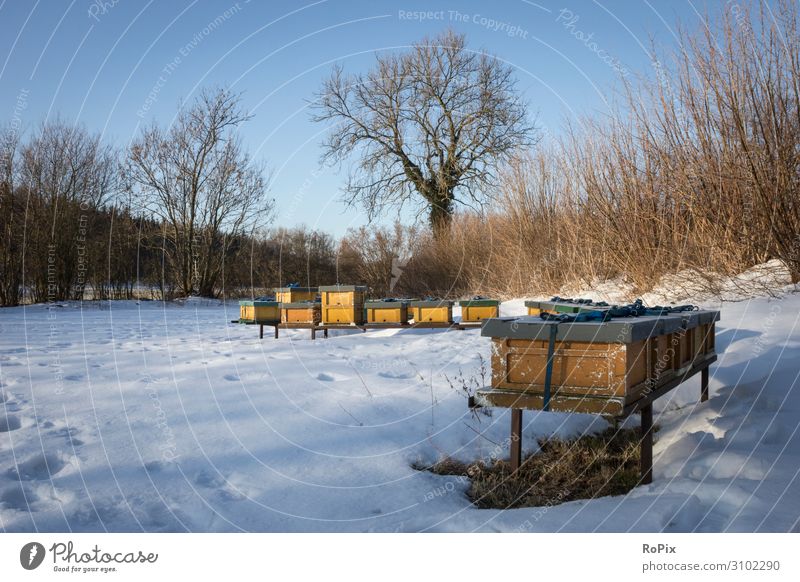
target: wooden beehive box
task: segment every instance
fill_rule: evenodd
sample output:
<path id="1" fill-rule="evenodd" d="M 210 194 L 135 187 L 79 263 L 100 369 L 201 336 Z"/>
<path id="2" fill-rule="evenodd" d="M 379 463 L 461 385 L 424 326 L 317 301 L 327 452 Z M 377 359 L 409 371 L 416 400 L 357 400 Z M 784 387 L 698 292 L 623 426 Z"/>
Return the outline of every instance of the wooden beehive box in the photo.
<path id="1" fill-rule="evenodd" d="M 421 323 L 425 322 L 434 323 L 453 323 L 452 312 L 453 301 L 437 300 L 415 300 L 410 303 L 414 323 Z"/>
<path id="2" fill-rule="evenodd" d="M 282 287 L 274 289 L 275 297 L 276 301 L 283 303 L 292 303 L 310 301 L 315 301 L 319 293 L 317 288 L 313 287 Z"/>
<path id="3" fill-rule="evenodd" d="M 552 370 L 550 410 L 597 413 L 609 416 L 622 416 L 645 394 L 677 384 L 706 367 L 716 359 L 714 336 L 719 311 L 695 311 L 679 314 L 614 319 L 605 323 L 595 322 L 558 323 Z M 481 334 L 492 338 L 492 387 L 476 393 L 476 400 L 480 405 L 527 409 L 541 409 L 543 404 L 550 323 L 533 317 L 491 319 L 484 324 Z"/>
<path id="4" fill-rule="evenodd" d="M 499 313 L 499 301 L 488 299 L 474 299 L 458 301 L 461 308 L 461 322 L 478 322 L 486 319 L 498 317 Z"/>
<path id="5" fill-rule="evenodd" d="M 240 323 L 256 323 L 277 322 L 281 320 L 280 305 L 277 301 L 245 300 L 240 301 Z"/>
<path id="6" fill-rule="evenodd" d="M 324 324 L 362 324 L 365 320 L 364 306 L 367 290 L 367 286 L 343 285 L 336 285 L 332 286 L 323 286 L 319 288 L 322 304 L 322 320 Z"/>
<path id="7" fill-rule="evenodd" d="M 304 302 L 282 303 L 280 307 L 281 315 L 281 322 L 285 324 L 319 324 L 321 319 L 321 308 L 320 303 L 308 301 Z"/>
<path id="8" fill-rule="evenodd" d="M 387 323 L 404 324 L 408 323 L 409 316 L 408 309 L 408 302 L 399 300 L 387 301 L 367 301 L 364 306 L 367 317 L 367 323 Z"/>

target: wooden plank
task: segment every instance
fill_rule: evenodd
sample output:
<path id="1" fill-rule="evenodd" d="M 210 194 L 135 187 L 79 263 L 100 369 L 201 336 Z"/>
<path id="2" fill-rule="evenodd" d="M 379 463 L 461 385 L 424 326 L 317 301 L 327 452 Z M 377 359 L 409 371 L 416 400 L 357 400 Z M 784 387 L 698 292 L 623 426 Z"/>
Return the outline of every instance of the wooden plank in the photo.
<path id="1" fill-rule="evenodd" d="M 560 412 L 574 412 L 598 414 L 613 417 L 621 414 L 624 407 L 624 401 L 619 398 L 601 398 L 582 396 L 568 396 L 557 393 L 550 398 L 550 410 Z M 517 408 L 529 410 L 542 410 L 544 397 L 543 393 L 510 391 L 494 389 L 478 390 L 475 396 L 476 405 L 504 408 Z"/>

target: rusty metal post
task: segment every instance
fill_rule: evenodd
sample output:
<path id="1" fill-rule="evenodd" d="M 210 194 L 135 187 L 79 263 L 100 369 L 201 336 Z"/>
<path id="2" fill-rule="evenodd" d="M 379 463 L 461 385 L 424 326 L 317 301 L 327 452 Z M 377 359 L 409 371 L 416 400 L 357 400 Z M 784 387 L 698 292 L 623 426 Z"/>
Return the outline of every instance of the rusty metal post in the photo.
<path id="1" fill-rule="evenodd" d="M 549 331 L 548 354 L 546 363 L 544 392 L 542 409 L 545 411 L 549 411 L 550 404 L 553 366 L 553 362 L 555 354 L 555 344 L 558 328 L 558 323 L 551 323 Z"/>
<path id="2" fill-rule="evenodd" d="M 641 409 L 641 433 L 640 456 L 640 462 L 641 484 L 652 484 L 653 452 L 653 419 L 652 402 Z"/>
<path id="3" fill-rule="evenodd" d="M 516 472 L 520 467 L 522 460 L 522 409 L 511 409 L 510 464 L 512 473 Z"/>
<path id="4" fill-rule="evenodd" d="M 263 332 L 264 324 L 262 323 L 263 324 L 259 324 L 260 331 L 259 332 L 259 339 L 263 339 Z"/>
<path id="5" fill-rule="evenodd" d="M 701 372 L 701 394 L 700 401 L 703 402 L 707 401 L 709 397 L 709 368 L 705 367 Z"/>

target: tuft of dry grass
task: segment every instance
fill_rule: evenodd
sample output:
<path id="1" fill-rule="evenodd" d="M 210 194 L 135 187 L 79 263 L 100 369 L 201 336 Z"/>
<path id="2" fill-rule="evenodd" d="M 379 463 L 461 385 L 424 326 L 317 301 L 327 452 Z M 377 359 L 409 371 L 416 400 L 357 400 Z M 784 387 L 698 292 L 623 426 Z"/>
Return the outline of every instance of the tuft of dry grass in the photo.
<path id="1" fill-rule="evenodd" d="M 525 458 L 517 473 L 512 473 L 508 461 L 496 461 L 490 464 L 480 460 L 472 463 L 466 463 L 450 458 L 443 459 L 432 466 L 415 468 L 432 472 L 439 475 L 455 475 L 470 478 L 470 486 L 466 495 L 479 508 L 504 509 L 526 507 L 551 506 L 574 500 L 626 494 L 640 483 L 639 455 L 640 429 L 610 429 L 599 435 L 584 436 L 574 440 L 549 439 L 540 441 L 540 451 Z"/>

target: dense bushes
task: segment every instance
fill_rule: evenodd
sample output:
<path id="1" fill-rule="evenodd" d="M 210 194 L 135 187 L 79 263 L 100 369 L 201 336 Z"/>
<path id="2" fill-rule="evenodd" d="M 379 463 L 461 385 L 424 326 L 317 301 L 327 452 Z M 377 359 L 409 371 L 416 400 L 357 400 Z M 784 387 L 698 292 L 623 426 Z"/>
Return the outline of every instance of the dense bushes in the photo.
<path id="1" fill-rule="evenodd" d="M 704 278 L 708 290 L 714 290 L 717 277 L 738 273 L 775 258 L 785 265 L 794 283 L 800 281 L 800 45 L 797 4 L 786 2 L 770 12 L 752 12 L 742 5 L 729 5 L 712 26 L 694 34 L 682 33 L 680 50 L 653 63 L 656 74 L 625 87 L 613 114 L 601 120 L 586 119 L 578 126 L 568 127 L 560 139 L 519 158 L 507 168 L 499 194 L 483 219 L 464 214 L 454 218 L 452 235 L 447 241 L 418 240 L 404 283 L 412 293 L 429 289 L 437 294 L 486 292 L 517 296 L 588 287 L 608 279 L 624 277 L 636 294 L 650 289 L 664 274 L 689 270 Z"/>

